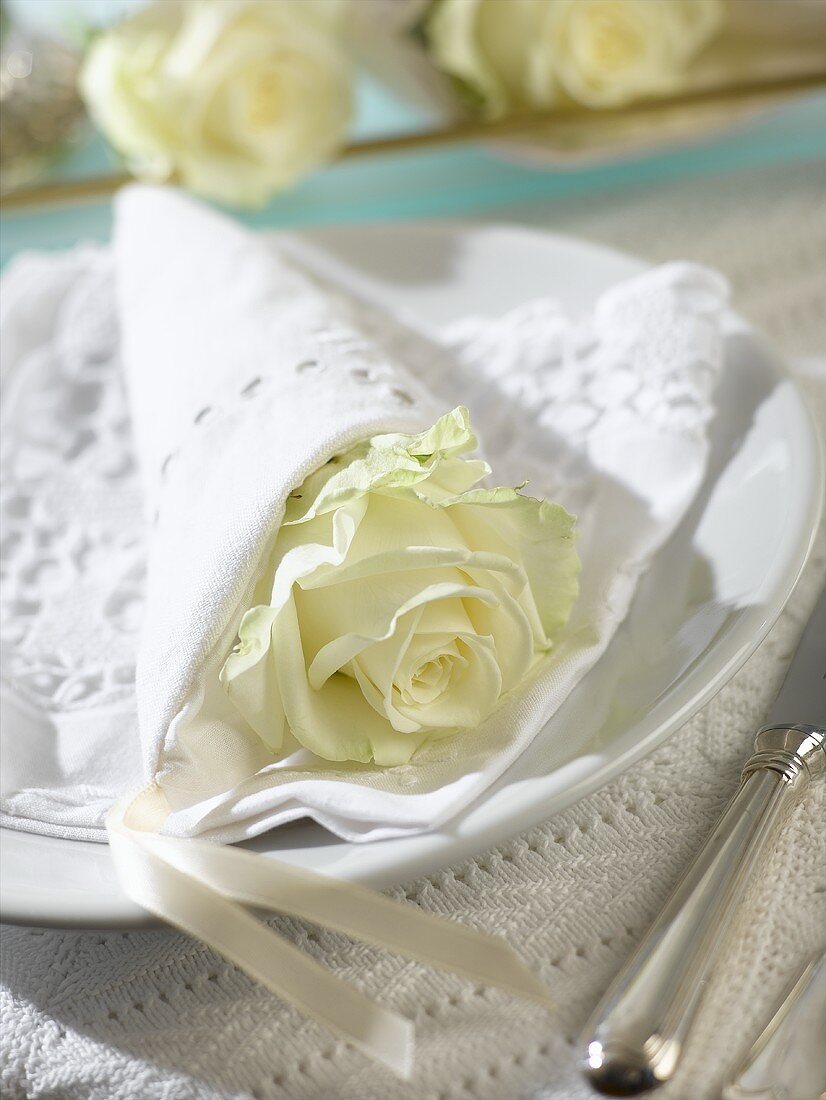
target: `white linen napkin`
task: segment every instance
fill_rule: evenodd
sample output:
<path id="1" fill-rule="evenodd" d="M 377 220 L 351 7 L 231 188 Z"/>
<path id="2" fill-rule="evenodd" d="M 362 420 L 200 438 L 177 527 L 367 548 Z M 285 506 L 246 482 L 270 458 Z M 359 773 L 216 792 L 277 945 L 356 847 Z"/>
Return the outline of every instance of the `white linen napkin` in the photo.
<path id="1" fill-rule="evenodd" d="M 547 1003 L 547 992 L 507 944 L 344 884 L 221 843 L 254 835 L 296 817 L 310 816 L 348 839 L 367 840 L 432 829 L 486 788 L 540 732 L 554 740 L 566 732 L 546 722 L 604 649 L 628 607 L 637 577 L 683 513 L 703 474 L 710 389 L 721 360 L 722 281 L 708 271 L 679 265 L 642 276 L 602 297 L 590 321 L 571 323 L 549 302 L 533 303 L 497 321 L 469 321 L 432 340 L 364 310 L 304 275 L 267 242 L 167 191 L 133 187 L 119 201 L 114 257 L 117 307 L 104 291 L 113 269 L 99 256 L 22 265 L 12 277 L 3 339 L 20 365 L 10 375 L 12 443 L 7 451 L 10 603 L 2 623 L 12 658 L 4 752 L 11 750 L 11 781 L 4 775 L 6 823 L 70 835 L 97 824 L 116 794 L 132 789 L 106 816 L 107 833 L 120 882 L 134 902 L 209 944 L 266 986 L 405 1077 L 412 1067 L 413 1023 L 352 989 L 254 919 L 245 906 L 290 912 L 419 960 Z M 289 493 L 332 455 L 377 432 L 425 429 L 456 402 L 471 404 L 499 479 L 533 475 L 536 490 L 582 512 L 582 595 L 566 631 L 527 683 L 512 692 L 476 731 L 424 747 L 403 767 L 329 764 L 304 751 L 276 761 L 223 695 L 218 676 L 265 564 Z M 141 618 L 135 696 L 129 658 Z M 135 703 L 144 764 L 135 767 Z M 121 394 L 117 356 L 121 355 L 130 399 Z M 30 321 L 39 286 L 42 329 Z"/>
<path id="2" fill-rule="evenodd" d="M 7 460 L 12 507 L 45 517 L 53 504 L 60 517 L 56 554 L 72 561 L 52 589 L 42 587 L 44 549 L 22 521 L 15 526 L 30 539 L 12 550 L 10 607 L 4 619 L 11 657 L 6 705 L 19 738 L 3 734 L 13 765 L 4 783 L 4 824 L 74 835 L 94 835 L 111 798 L 144 779 L 156 781 L 171 809 L 162 831 L 229 842 L 308 815 L 346 839 L 365 841 L 431 829 L 453 816 L 495 780 L 535 737 L 565 738 L 550 718 L 607 645 L 629 605 L 638 577 L 685 511 L 703 475 L 713 385 L 722 360 L 721 314 L 727 292 L 719 276 L 691 265 L 672 265 L 644 274 L 604 295 L 589 318 L 567 318 L 550 299 L 530 303 L 498 319 L 469 318 L 440 333 L 414 333 L 306 277 L 269 242 L 171 192 L 133 187 L 120 199 L 114 257 L 117 309 L 109 293 L 113 262 L 104 253 L 22 262 L 9 276 L 5 338 L 13 353 Z M 498 483 L 529 481 L 534 495 L 548 495 L 579 515 L 582 593 L 560 644 L 524 689 L 507 698 L 475 734 L 427 747 L 403 767 L 339 766 L 308 757 L 277 763 L 217 694 L 217 678 L 289 491 L 336 451 L 377 431 L 422 429 L 459 401 L 468 405 Z M 136 694 L 144 772 L 136 773 L 134 705 L 126 651 L 135 641 L 133 614 L 145 598 Z M 32 438 L 32 412 L 45 403 L 53 422 L 68 418 L 72 440 Z M 143 589 L 144 534 L 137 515 L 140 494 L 148 521 L 148 580 Z M 128 381 L 128 407 L 120 395 L 119 357 Z M 64 389 L 48 392 L 56 372 Z M 94 554 L 77 551 L 85 536 Z"/>

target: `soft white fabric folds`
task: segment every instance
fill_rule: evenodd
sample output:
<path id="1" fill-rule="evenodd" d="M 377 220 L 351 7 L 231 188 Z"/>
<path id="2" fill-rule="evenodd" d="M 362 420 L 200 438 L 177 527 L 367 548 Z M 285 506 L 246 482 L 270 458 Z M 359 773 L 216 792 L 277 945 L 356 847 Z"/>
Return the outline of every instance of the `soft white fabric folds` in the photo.
<path id="1" fill-rule="evenodd" d="M 277 247 L 172 192 L 138 186 L 119 199 L 113 270 L 100 253 L 24 264 L 9 279 L 6 338 L 29 374 L 7 405 L 7 416 L 20 424 L 44 386 L 68 403 L 45 369 L 58 362 L 79 425 L 71 444 L 45 452 L 32 482 L 30 450 L 9 450 L 18 488 L 78 527 L 95 552 L 71 558 L 76 576 L 48 597 L 49 633 L 65 654 L 83 625 L 82 669 L 70 677 L 45 659 L 35 669 L 30 655 L 43 633 L 11 618 L 13 692 L 6 698 L 15 722 L 31 724 L 32 745 L 46 746 L 57 735 L 59 750 L 27 752 L 25 736 L 17 745 L 3 807 L 9 824 L 93 836 L 112 797 L 140 779 L 156 781 L 171 809 L 163 832 L 232 842 L 307 815 L 347 839 L 364 841 L 428 830 L 449 819 L 493 782 L 536 736 L 563 740 L 569 733 L 551 717 L 604 650 L 627 609 L 639 575 L 683 515 L 703 474 L 711 393 L 722 358 L 721 315 L 726 290 L 719 276 L 691 265 L 671 265 L 640 276 L 602 296 L 591 318 L 567 319 L 550 299 L 529 303 L 498 319 L 468 318 L 443 333 L 417 332 L 307 278 Z M 315 466 L 353 440 L 377 431 L 422 429 L 459 401 L 468 405 L 499 484 L 530 480 L 531 492 L 558 500 L 579 516 L 582 594 L 560 645 L 523 690 L 506 699 L 477 732 L 425 748 L 410 765 L 391 769 L 329 765 L 306 754 L 277 762 L 226 703 L 216 681 L 287 493 Z M 135 775 L 133 699 L 123 652 L 135 641 L 133 608 L 142 594 L 144 607 L 136 693 L 145 775 Z M 137 533 L 135 459 L 140 469 L 148 528 L 148 581 L 142 584 L 143 545 Z M 123 437 L 117 358 L 118 347 L 126 376 L 134 441 Z M 12 608 L 24 608 L 33 593 L 24 544 Z M 83 448 L 93 387 L 105 438 Z M 43 316 L 40 344 L 33 335 L 32 314 Z M 117 319 L 108 294 L 113 273 L 117 288 Z M 59 685 L 41 708 L 49 682 Z"/>

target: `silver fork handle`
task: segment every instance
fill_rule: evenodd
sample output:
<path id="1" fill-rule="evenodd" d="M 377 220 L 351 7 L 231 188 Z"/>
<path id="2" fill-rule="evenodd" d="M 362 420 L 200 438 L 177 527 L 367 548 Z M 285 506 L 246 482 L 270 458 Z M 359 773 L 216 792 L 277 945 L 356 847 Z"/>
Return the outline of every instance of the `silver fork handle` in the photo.
<path id="1" fill-rule="evenodd" d="M 604 996 L 585 1030 L 582 1071 L 598 1093 L 618 1097 L 637 1097 L 668 1081 L 675 1072 L 688 1031 L 728 927 L 732 911 L 743 894 L 751 871 L 773 832 L 813 777 L 826 771 L 826 730 L 809 726 L 775 726 L 762 728 L 756 737 L 754 753 L 745 766 L 738 791 L 639 948 Z"/>

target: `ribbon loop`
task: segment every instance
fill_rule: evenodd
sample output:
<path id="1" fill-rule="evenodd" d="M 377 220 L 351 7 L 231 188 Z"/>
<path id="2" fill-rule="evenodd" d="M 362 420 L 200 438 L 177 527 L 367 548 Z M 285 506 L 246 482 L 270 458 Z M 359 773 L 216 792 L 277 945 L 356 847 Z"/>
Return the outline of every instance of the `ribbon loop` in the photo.
<path id="1" fill-rule="evenodd" d="M 159 836 L 156 807 L 151 788 L 114 808 L 106 823 L 119 881 L 132 901 L 215 949 L 256 980 L 406 1079 L 412 1070 L 413 1023 L 358 992 L 243 910 L 242 904 L 282 912 L 484 984 L 493 985 L 549 1005 L 548 991 L 506 942 L 391 900 L 364 887 L 298 868 L 260 854 L 192 839 Z"/>

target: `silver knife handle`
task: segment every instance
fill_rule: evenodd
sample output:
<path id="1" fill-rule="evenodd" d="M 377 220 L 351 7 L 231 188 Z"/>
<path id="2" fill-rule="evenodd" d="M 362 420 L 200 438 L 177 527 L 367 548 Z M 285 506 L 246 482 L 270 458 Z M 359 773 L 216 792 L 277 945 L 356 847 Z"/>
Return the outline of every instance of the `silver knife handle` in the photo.
<path id="1" fill-rule="evenodd" d="M 744 768 L 739 789 L 633 957 L 606 993 L 585 1030 L 582 1070 L 596 1092 L 615 1097 L 638 1097 L 673 1077 L 690 1026 L 730 922 L 732 912 L 744 892 L 753 867 L 776 826 L 785 817 L 811 779 L 826 771 L 826 730 L 812 726 L 766 726 L 757 733 L 754 753 Z"/>

